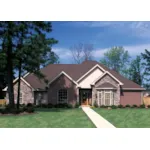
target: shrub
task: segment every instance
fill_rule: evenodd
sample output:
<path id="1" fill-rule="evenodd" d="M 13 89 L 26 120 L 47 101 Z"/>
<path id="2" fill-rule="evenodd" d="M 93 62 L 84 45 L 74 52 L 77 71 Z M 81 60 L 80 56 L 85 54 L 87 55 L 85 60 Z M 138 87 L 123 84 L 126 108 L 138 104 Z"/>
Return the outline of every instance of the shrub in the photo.
<path id="1" fill-rule="evenodd" d="M 46 104 L 41 104 L 40 106 L 43 108 L 48 108 L 48 105 Z"/>
<path id="2" fill-rule="evenodd" d="M 8 111 L 6 109 L 2 109 L 1 112 L 1 114 L 8 114 Z"/>
<path id="3" fill-rule="evenodd" d="M 30 113 L 34 113 L 35 109 L 34 111 L 34 107 L 27 107 L 26 112 Z"/>
<path id="4" fill-rule="evenodd" d="M 36 108 L 40 108 L 42 106 L 40 105 L 35 105 Z"/>
<path id="5" fill-rule="evenodd" d="M 76 103 L 75 106 L 75 108 L 79 108 L 80 104 L 79 106 L 79 103 Z"/>
<path id="6" fill-rule="evenodd" d="M 131 107 L 128 103 L 125 107 L 130 108 Z"/>
<path id="7" fill-rule="evenodd" d="M 68 105 L 64 103 L 62 104 L 57 104 L 56 103 L 55 108 L 67 108 L 68 106 Z"/>
<path id="8" fill-rule="evenodd" d="M 100 108 L 106 108 L 108 106 L 102 105 L 101 104 Z"/>
<path id="9" fill-rule="evenodd" d="M 118 108 L 124 108 L 123 105 L 118 105 Z"/>
<path id="10" fill-rule="evenodd" d="M 27 111 L 28 106 L 27 108 L 25 105 L 22 109 L 24 112 Z"/>
<path id="11" fill-rule="evenodd" d="M 137 105 L 135 104 L 131 106 L 133 107 L 131 108 L 137 108 Z"/>
<path id="12" fill-rule="evenodd" d="M 96 107 L 97 109 L 98 105 L 96 101 L 95 100 L 94 107 Z"/>
<path id="13" fill-rule="evenodd" d="M 48 103 L 47 107 L 49 108 L 53 108 L 55 106 L 53 104 L 49 103 Z"/>
<path id="14" fill-rule="evenodd" d="M 26 105 L 24 104 L 20 104 L 20 107 L 24 107 Z"/>
<path id="15" fill-rule="evenodd" d="M 20 109 L 12 109 L 8 112 L 13 114 L 17 114 L 21 113 L 21 110 Z"/>
<path id="16" fill-rule="evenodd" d="M 146 105 L 142 104 L 141 103 L 140 108 L 145 108 L 145 106 Z"/>
<path id="17" fill-rule="evenodd" d="M 112 109 L 116 109 L 118 107 L 116 105 L 112 105 L 111 107 Z"/>
<path id="18" fill-rule="evenodd" d="M 68 103 L 67 108 L 73 108 L 73 105 L 69 104 Z"/>
<path id="19" fill-rule="evenodd" d="M 31 103 L 29 103 L 25 106 L 28 107 L 33 107 L 33 104 Z"/>
<path id="20" fill-rule="evenodd" d="M 146 106 L 149 108 L 150 108 L 150 105 Z"/>

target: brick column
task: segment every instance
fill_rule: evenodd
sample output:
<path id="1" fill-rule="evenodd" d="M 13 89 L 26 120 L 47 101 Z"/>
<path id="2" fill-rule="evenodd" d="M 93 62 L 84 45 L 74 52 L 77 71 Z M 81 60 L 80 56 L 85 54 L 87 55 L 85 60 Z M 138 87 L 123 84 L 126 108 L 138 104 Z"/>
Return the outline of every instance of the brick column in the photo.
<path id="1" fill-rule="evenodd" d="M 77 87 L 77 102 L 79 105 L 79 87 Z"/>
<path id="2" fill-rule="evenodd" d="M 96 100 L 95 93 L 96 95 L 96 90 L 94 86 L 92 88 L 92 106 L 93 106 Z"/>

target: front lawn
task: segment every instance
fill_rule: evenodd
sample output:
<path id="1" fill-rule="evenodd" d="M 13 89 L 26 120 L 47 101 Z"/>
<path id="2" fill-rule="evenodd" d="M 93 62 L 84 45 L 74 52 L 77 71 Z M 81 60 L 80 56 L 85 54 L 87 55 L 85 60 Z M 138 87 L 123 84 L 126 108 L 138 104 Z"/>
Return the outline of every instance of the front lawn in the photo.
<path id="1" fill-rule="evenodd" d="M 94 110 L 106 119 L 116 127 L 123 128 L 150 128 L 150 109 L 134 108 L 128 108 L 118 109 L 114 109 L 110 110 L 101 108 L 95 108 Z"/>
<path id="2" fill-rule="evenodd" d="M 78 109 L 59 109 L 61 108 L 53 109 L 48 109 L 44 108 L 46 109 L 38 109 L 35 114 L 20 116 L 0 116 L 0 128 L 95 128 L 95 126 L 93 124 L 82 110 L 83 109 L 76 108 Z"/>

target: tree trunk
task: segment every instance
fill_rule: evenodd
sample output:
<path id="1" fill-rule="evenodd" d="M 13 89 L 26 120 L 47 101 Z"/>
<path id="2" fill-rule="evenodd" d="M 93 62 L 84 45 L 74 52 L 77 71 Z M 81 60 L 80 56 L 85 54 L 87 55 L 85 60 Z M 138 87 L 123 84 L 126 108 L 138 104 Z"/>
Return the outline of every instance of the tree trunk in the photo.
<path id="1" fill-rule="evenodd" d="M 12 52 L 12 29 L 11 22 L 9 22 L 8 26 L 9 30 L 8 28 L 7 43 L 8 41 L 7 45 L 8 45 L 6 54 L 7 56 L 7 73 L 8 87 L 9 103 L 11 108 L 14 108 L 14 96 L 13 81 L 13 64 L 12 57 L 13 59 Z"/>
<path id="2" fill-rule="evenodd" d="M 18 67 L 19 71 L 18 84 L 18 92 L 17 96 L 18 94 L 17 99 L 17 109 L 19 109 L 20 101 L 20 84 L 21 76 L 21 72 L 22 62 L 20 58 L 19 63 L 19 69 Z"/>
<path id="3" fill-rule="evenodd" d="M 8 41 L 9 47 L 8 45 L 7 56 L 7 74 L 8 84 L 8 88 L 9 102 L 11 108 L 14 108 L 14 96 L 13 81 L 13 70 L 12 55 L 12 43 L 11 38 L 9 35 Z"/>

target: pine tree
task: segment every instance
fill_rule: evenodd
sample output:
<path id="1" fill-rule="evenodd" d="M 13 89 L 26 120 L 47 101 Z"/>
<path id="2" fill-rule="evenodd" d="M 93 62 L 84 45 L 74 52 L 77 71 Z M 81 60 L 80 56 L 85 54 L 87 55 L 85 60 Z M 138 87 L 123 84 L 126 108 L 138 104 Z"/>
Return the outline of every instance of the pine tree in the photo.
<path id="1" fill-rule="evenodd" d="M 13 71 L 14 69 L 18 69 L 19 78 L 18 81 L 18 93 L 17 104 L 17 108 L 19 108 L 20 82 L 21 76 L 24 71 L 28 72 L 32 72 L 36 74 L 39 78 L 43 78 L 46 81 L 43 74 L 40 71 L 40 66 L 46 64 L 50 59 L 52 64 L 52 59 L 48 58 L 48 54 L 52 54 L 53 58 L 55 62 L 58 58 L 59 57 L 55 58 L 54 56 L 56 56 L 54 52 L 51 51 L 51 49 L 52 45 L 58 43 L 56 42 L 58 41 L 53 38 L 47 38 L 46 33 L 50 33 L 52 31 L 52 27 L 50 22 L 26 22 L 24 21 L 20 22 L 0 22 L 0 38 L 4 40 L 1 44 L 2 51 L 6 54 L 6 66 L 7 70 L 6 72 L 8 76 L 7 80 L 8 82 L 8 87 L 9 101 L 10 105 L 13 109 L 14 105 L 13 82 Z"/>
<path id="2" fill-rule="evenodd" d="M 145 61 L 143 64 L 144 64 L 145 68 L 145 76 L 147 77 L 144 78 L 146 82 L 145 84 L 144 82 L 144 86 L 146 89 L 150 89 L 150 50 L 149 52 L 146 48 L 145 50 L 145 53 L 142 53 L 142 56 Z"/>

